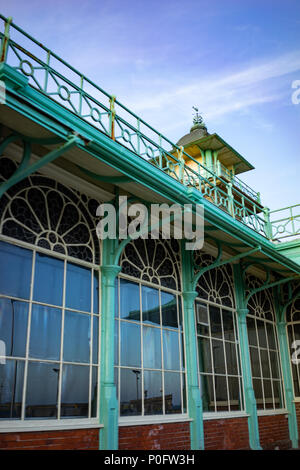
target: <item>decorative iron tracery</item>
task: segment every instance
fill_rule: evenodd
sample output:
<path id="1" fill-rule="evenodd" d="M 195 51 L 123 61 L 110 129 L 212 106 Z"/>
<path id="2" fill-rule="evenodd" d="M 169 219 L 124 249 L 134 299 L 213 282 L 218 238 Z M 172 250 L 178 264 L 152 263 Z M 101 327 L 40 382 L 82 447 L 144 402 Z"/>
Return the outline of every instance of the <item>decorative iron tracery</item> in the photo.
<path id="1" fill-rule="evenodd" d="M 200 298 L 222 305 L 232 308 L 235 308 L 234 288 L 233 281 L 233 273 L 230 264 L 226 264 L 212 269 L 205 272 L 200 276 L 196 289 Z M 200 268 L 207 267 L 211 265 L 215 260 L 213 256 L 202 251 L 197 251 L 194 256 L 195 272 Z"/>
<path id="2" fill-rule="evenodd" d="M 36 173 L 19 182 L 7 191 L 0 200 L 0 233 L 9 237 L 24 241 L 33 245 L 89 262 L 100 264 L 100 244 L 96 234 L 96 210 L 99 204 L 97 201 L 48 177 Z M 17 165 L 13 160 L 3 156 L 0 160 L 0 181 L 5 181 L 15 172 Z"/>
<path id="3" fill-rule="evenodd" d="M 181 290 L 180 270 L 180 246 L 177 240 L 155 239 L 145 239 L 139 238 L 130 242 L 125 248 L 121 257 L 120 262 L 123 273 L 141 280 L 150 282 L 157 285 L 179 291 Z"/>
<path id="4" fill-rule="evenodd" d="M 262 319 L 268 320 L 274 322 L 276 321 L 274 312 L 274 308 L 270 292 L 266 289 L 253 293 L 249 300 L 248 304 L 249 314 L 253 315 Z M 263 282 L 255 276 L 250 275 L 246 275 L 247 294 L 253 289 L 259 288 L 263 286 Z"/>

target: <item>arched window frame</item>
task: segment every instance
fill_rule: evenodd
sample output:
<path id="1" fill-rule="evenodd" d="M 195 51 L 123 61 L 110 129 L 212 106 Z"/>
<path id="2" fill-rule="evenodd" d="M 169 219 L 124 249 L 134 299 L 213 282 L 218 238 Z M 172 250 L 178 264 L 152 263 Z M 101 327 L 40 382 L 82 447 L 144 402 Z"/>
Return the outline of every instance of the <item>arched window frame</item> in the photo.
<path id="1" fill-rule="evenodd" d="M 50 429 L 60 423 L 60 427 L 72 428 L 92 423 L 99 427 L 98 415 L 100 335 L 101 322 L 99 306 L 100 302 L 100 281 L 99 277 L 100 243 L 96 235 L 96 210 L 98 203 L 95 198 L 70 187 L 70 182 L 64 183 L 66 172 L 54 168 L 52 164 L 42 174 L 36 173 L 17 184 L 5 193 L 0 202 L 0 242 L 30 254 L 31 258 L 30 277 L 30 293 L 27 298 L 2 294 L 1 298 L 9 301 L 22 303 L 28 307 L 26 334 L 26 350 L 23 356 L 2 356 L 1 364 L 9 362 L 22 362 L 24 370 L 24 379 L 21 391 L 21 412 L 14 420 L 0 419 L 0 427 L 17 428 L 29 428 Z M 59 247 L 51 236 L 63 221 L 63 207 L 57 220 L 56 228 L 50 230 L 50 214 L 46 203 L 44 217 L 42 221 L 37 216 L 37 212 L 28 208 L 35 223 L 40 230 L 40 235 L 48 230 L 47 237 L 39 236 L 31 227 L 28 231 L 25 220 L 19 220 L 19 234 L 6 224 L 16 223 L 17 215 L 12 208 L 18 202 L 28 203 L 28 193 L 33 189 L 38 191 L 41 196 L 40 204 L 46 201 L 46 196 L 50 194 L 58 194 L 63 203 L 77 210 L 78 216 L 76 225 L 87 226 L 88 237 L 84 243 L 74 243 L 72 237 L 66 238 L 73 230 L 71 220 L 65 232 L 58 235 Z M 26 405 L 29 364 L 48 364 L 60 369 L 58 381 L 56 412 L 55 418 L 49 419 L 44 416 L 34 419 L 29 419 Z M 61 328 L 59 345 L 60 359 L 54 359 L 35 357 L 30 356 L 33 311 L 37 308 L 44 309 L 55 309 L 61 311 Z M 36 300 L 34 296 L 35 288 L 35 275 L 37 271 L 37 259 L 46 259 L 62 262 L 63 280 L 63 303 L 59 305 Z M 62 390 L 65 383 L 62 375 L 68 368 L 70 373 L 72 367 L 84 367 L 88 382 L 86 395 L 87 401 L 87 409 L 77 416 L 71 416 L 62 402 Z M 87 341 L 90 345 L 87 359 L 82 363 L 77 357 L 75 361 L 63 358 L 65 339 L 62 325 L 72 325 L 71 315 L 83 319 L 85 324 L 89 323 L 89 331 Z M 73 268 L 88 274 L 90 281 L 89 308 L 81 307 L 76 308 L 66 304 L 69 271 Z M 16 168 L 17 164 L 14 158 L 9 158 L 2 156 L 0 160 L 0 180 L 5 180 Z M 32 239 L 24 241 L 21 231 L 30 233 Z M 81 182 L 75 176 L 71 182 Z M 73 236 L 76 236 L 76 229 Z"/>
<path id="2" fill-rule="evenodd" d="M 243 381 L 240 360 L 240 352 L 233 279 L 233 273 L 230 265 L 225 265 L 209 269 L 200 276 L 196 289 L 198 293 L 195 304 L 196 313 L 195 317 L 198 346 L 198 356 L 199 384 L 201 385 L 204 416 L 236 414 L 244 411 Z M 211 266 L 216 259 L 211 255 L 202 251 L 195 254 L 195 264 L 196 270 Z M 226 331 L 228 321 L 232 323 L 232 332 Z M 220 320 L 217 327 L 213 320 L 218 318 Z M 213 345 L 221 349 L 218 354 Z M 220 395 L 224 395 L 225 399 L 220 399 Z"/>
<path id="3" fill-rule="evenodd" d="M 259 414 L 273 410 L 285 409 L 285 402 L 282 371 L 277 328 L 275 308 L 271 292 L 267 289 L 263 289 L 253 294 L 250 298 L 248 303 L 247 326 L 250 356 L 252 372 L 252 379 L 254 391 L 256 398 L 256 403 Z M 248 274 L 246 277 L 246 287 L 250 290 L 262 287 L 263 283 L 260 279 L 252 275 Z"/>
<path id="4" fill-rule="evenodd" d="M 125 248 L 120 259 L 122 270 L 118 277 L 117 284 L 115 355 L 115 379 L 120 407 L 120 422 L 124 421 L 151 422 L 162 414 L 166 420 L 173 419 L 178 420 L 178 416 L 182 415 L 186 416 L 186 378 L 184 360 L 183 314 L 181 292 L 181 262 L 180 245 L 176 240 L 154 239 L 140 239 L 129 242 Z M 122 341 L 126 341 L 121 331 L 127 327 L 139 329 L 139 352 L 141 356 L 139 364 L 127 365 L 122 362 Z M 138 294 L 137 318 L 132 319 L 124 318 L 121 313 L 122 283 L 131 283 Z M 152 409 L 147 398 L 146 383 L 147 377 L 152 374 L 161 373 L 161 391 L 162 403 Z M 149 292 L 158 293 L 159 305 L 159 318 L 156 323 L 147 320 L 147 312 L 143 307 L 143 296 L 149 288 Z M 131 400 L 132 405 L 132 411 L 128 410 L 131 405 L 122 400 L 122 374 L 127 375 L 128 379 L 136 380 L 138 401 Z M 165 316 L 163 298 L 169 295 L 176 299 L 176 321 L 179 326 L 171 325 L 164 321 Z M 152 367 L 148 359 L 151 355 L 151 343 L 145 342 L 145 333 L 157 333 L 157 341 L 161 341 L 158 349 L 161 357 L 158 361 L 153 357 L 155 363 Z M 180 408 L 172 409 L 171 395 L 172 391 L 168 382 L 170 377 L 175 378 L 176 375 L 177 393 L 180 387 Z M 173 359 L 165 342 L 172 337 L 176 344 L 175 353 L 177 360 L 177 366 L 171 365 Z M 136 377 L 129 372 L 135 372 Z M 177 396 L 177 406 L 179 401 Z"/>

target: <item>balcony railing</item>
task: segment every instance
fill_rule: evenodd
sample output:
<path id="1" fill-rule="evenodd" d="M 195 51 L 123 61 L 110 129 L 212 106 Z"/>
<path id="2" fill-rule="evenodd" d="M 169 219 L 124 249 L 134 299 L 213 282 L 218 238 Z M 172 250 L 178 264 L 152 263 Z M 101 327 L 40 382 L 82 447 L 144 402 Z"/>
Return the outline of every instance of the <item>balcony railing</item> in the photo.
<path id="1" fill-rule="evenodd" d="M 257 192 L 239 178 L 235 175 L 233 175 L 232 171 L 227 168 L 222 164 L 218 161 L 215 165 L 211 167 L 211 170 L 217 174 L 220 177 L 231 183 L 236 188 L 259 204 L 261 203 L 260 197 L 260 193 Z"/>
<path id="2" fill-rule="evenodd" d="M 270 222 L 272 226 L 272 240 L 283 240 L 287 239 L 291 240 L 295 238 L 299 238 L 300 232 L 300 203 L 295 205 L 272 211 L 270 211 Z"/>
<path id="3" fill-rule="evenodd" d="M 246 185 L 240 186 L 234 183 L 241 181 L 235 178 L 233 182 L 227 180 L 212 170 L 202 165 L 163 135 L 118 101 L 114 96 L 109 94 L 59 57 L 12 22 L 12 20 L 0 15 L 0 20 L 2 20 L 0 60 L 27 77 L 29 85 L 50 98 L 121 145 L 126 147 L 140 157 L 145 159 L 183 184 L 195 188 L 201 192 L 203 196 L 216 206 L 230 214 L 234 218 L 266 237 L 271 239 L 271 233 L 266 213 L 261 215 L 262 207 L 252 193 L 245 191 Z M 193 161 L 193 169 L 184 163 L 184 156 Z"/>

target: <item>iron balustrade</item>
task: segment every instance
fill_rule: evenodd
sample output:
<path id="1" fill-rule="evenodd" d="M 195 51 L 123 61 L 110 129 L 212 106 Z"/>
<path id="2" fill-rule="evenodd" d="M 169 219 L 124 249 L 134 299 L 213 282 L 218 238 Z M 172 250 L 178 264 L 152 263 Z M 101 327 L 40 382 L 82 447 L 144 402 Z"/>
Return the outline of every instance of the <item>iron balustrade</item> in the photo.
<path id="1" fill-rule="evenodd" d="M 276 218 L 275 220 L 271 220 L 272 230 L 272 240 L 282 240 L 288 238 L 295 237 L 299 237 L 300 233 L 300 203 L 292 206 L 288 206 L 277 210 L 270 211 L 270 215 L 271 219 Z"/>
<path id="2" fill-rule="evenodd" d="M 103 133 L 177 180 L 186 186 L 195 188 L 212 203 L 252 229 L 270 239 L 272 238 L 269 226 L 268 213 L 260 215 L 263 209 L 253 191 L 249 191 L 244 183 L 239 185 L 235 183 L 242 181 L 235 178 L 229 182 L 212 169 L 204 166 L 167 138 L 122 104 L 116 98 L 105 91 L 11 21 L 13 20 L 0 15 L 2 21 L 3 29 L 0 33 L 1 45 L 0 60 L 27 77 L 29 85 L 33 87 L 99 130 Z M 193 169 L 185 163 L 184 156 L 193 163 Z"/>

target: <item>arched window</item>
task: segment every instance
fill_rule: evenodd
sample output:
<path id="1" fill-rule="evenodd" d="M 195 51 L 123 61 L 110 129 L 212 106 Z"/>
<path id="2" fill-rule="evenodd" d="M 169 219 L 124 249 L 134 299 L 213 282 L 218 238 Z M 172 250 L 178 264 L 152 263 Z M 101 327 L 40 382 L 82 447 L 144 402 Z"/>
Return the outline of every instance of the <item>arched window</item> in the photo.
<path id="1" fill-rule="evenodd" d="M 288 306 L 286 314 L 287 327 L 289 343 L 290 350 L 290 354 L 292 359 L 291 363 L 293 379 L 295 397 L 300 397 L 300 361 L 298 350 L 299 352 L 300 340 L 300 298 L 297 298 Z"/>
<path id="2" fill-rule="evenodd" d="M 185 372 L 183 348 L 183 329 L 180 287 L 180 253 L 179 244 L 174 240 L 151 240 L 137 239 L 126 246 L 120 261 L 122 272 L 119 276 L 117 283 L 117 294 L 115 352 L 115 378 L 118 390 L 121 416 L 141 416 L 165 414 L 178 414 L 186 412 L 185 385 Z"/>
<path id="3" fill-rule="evenodd" d="M 0 416 L 1 420 L 16 419 L 26 423 L 33 419 L 94 418 L 97 414 L 99 319 L 99 288 L 98 267 L 100 250 L 95 230 L 96 222 L 93 215 L 97 206 L 96 201 L 50 178 L 36 174 L 22 181 L 7 191 L 1 200 L 0 213 L 0 338 L 1 342 L 0 359 Z M 0 161 L 1 178 L 6 179 L 15 169 L 15 162 L 3 157 Z"/>
<path id="4" fill-rule="evenodd" d="M 261 290 L 251 296 L 248 305 L 249 313 L 247 316 L 247 325 L 250 353 L 252 372 L 253 386 L 257 404 L 257 408 L 262 410 L 284 408 L 283 388 L 276 323 L 274 308 L 271 293 L 267 290 Z M 246 276 L 246 285 L 251 289 L 262 287 L 262 282 L 257 278 L 253 276 Z"/>
<path id="5" fill-rule="evenodd" d="M 242 378 L 240 362 L 239 342 L 236 317 L 232 269 L 230 265 L 225 265 L 220 267 L 211 269 L 200 276 L 197 287 L 198 297 L 195 304 L 196 312 L 196 322 L 198 345 L 198 359 L 202 396 L 203 410 L 207 412 L 230 412 L 243 410 L 243 397 Z M 210 255 L 199 251 L 195 258 L 195 264 L 199 269 L 211 265 L 215 259 Z"/>

